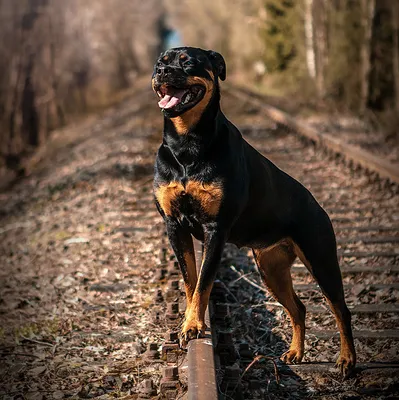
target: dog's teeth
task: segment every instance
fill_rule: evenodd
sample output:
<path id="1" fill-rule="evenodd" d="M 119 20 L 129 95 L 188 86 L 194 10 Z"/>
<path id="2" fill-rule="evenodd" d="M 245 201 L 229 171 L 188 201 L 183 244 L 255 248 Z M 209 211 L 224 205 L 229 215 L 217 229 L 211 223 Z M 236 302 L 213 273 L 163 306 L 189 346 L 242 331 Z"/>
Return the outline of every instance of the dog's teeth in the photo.
<path id="1" fill-rule="evenodd" d="M 183 103 L 184 104 L 188 103 L 191 99 L 191 93 L 188 93 L 185 97 Z"/>

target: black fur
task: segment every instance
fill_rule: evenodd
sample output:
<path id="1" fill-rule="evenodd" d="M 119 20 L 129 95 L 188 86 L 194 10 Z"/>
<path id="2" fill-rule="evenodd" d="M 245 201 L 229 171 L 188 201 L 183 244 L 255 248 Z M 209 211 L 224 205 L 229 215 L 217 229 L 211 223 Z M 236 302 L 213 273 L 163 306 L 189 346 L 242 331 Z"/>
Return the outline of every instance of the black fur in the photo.
<path id="1" fill-rule="evenodd" d="M 181 84 L 190 76 L 195 76 L 212 79 L 208 71 L 212 71 L 214 75 L 214 89 L 212 98 L 197 124 L 191 127 L 187 134 L 179 135 L 170 118 L 175 116 L 172 111 L 165 112 L 163 139 L 156 159 L 154 185 L 155 191 L 163 184 L 173 181 L 181 182 L 183 186 L 190 180 L 208 183 L 218 182 L 224 190 L 219 212 L 214 216 L 210 216 L 202 209 L 197 201 L 186 194 L 175 200 L 175 215 L 167 217 L 157 201 L 157 206 L 165 221 L 170 241 L 182 268 L 183 276 L 188 276 L 183 260 L 184 251 L 191 248 L 191 235 L 204 242 L 206 256 L 197 285 L 197 291 L 201 293 L 212 284 L 216 274 L 225 242 L 256 249 L 266 248 L 288 238 L 298 245 L 311 265 L 313 274 L 327 298 L 333 303 L 338 303 L 351 339 L 350 315 L 344 302 L 342 284 L 337 257 L 335 235 L 328 215 L 304 186 L 277 167 L 246 142 L 239 131 L 223 114 L 219 104 L 220 98 L 219 79 L 226 79 L 226 67 L 222 56 L 216 52 L 186 47 L 171 50 L 162 55 L 155 66 L 153 78 L 156 85 L 164 83 Z M 188 57 L 182 62 L 179 57 L 183 53 Z M 161 60 L 167 54 L 167 63 Z"/>

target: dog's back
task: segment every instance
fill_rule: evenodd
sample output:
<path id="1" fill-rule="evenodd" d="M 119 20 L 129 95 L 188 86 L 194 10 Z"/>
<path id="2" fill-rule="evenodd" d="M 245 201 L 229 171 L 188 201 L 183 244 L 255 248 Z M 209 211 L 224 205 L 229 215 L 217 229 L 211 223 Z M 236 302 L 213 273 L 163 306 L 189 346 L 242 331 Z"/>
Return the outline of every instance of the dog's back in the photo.
<path id="1" fill-rule="evenodd" d="M 293 336 L 290 348 L 282 357 L 286 362 L 300 362 L 303 358 L 306 309 L 293 290 L 290 268 L 296 257 L 300 258 L 318 282 L 336 317 L 341 336 L 341 352 L 338 362 L 341 371 L 346 374 L 354 367 L 356 360 L 351 329 L 350 314 L 345 303 L 341 277 L 337 257 L 335 236 L 328 216 L 307 189 L 264 157 L 245 141 L 235 126 L 227 120 L 220 109 L 219 79 L 225 80 L 226 67 L 222 56 L 217 53 L 194 48 L 177 48 L 162 54 L 154 69 L 153 88 L 161 99 L 158 104 L 164 111 L 164 139 L 157 156 L 154 184 L 155 199 L 158 209 L 165 221 L 169 238 L 184 277 L 187 301 L 186 317 L 182 330 L 185 342 L 202 334 L 205 328 L 204 315 L 225 242 L 229 241 L 239 246 L 251 247 L 263 281 L 277 300 L 284 306 L 290 316 L 293 328 Z M 204 242 L 204 252 L 200 276 L 197 275 L 191 234 Z"/>

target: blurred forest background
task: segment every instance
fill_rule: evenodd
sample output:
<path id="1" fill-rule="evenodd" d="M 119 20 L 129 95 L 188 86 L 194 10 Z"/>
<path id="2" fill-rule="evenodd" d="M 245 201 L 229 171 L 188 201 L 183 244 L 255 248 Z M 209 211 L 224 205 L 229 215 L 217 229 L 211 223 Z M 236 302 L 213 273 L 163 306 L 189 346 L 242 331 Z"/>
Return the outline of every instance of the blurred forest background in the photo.
<path id="1" fill-rule="evenodd" d="M 384 122 L 387 129 L 387 140 L 393 135 L 398 135 L 399 111 L 399 0 L 141 0 L 0 0 L 0 168 L 18 168 L 24 156 L 45 144 L 52 130 L 73 120 L 78 115 L 106 107 L 117 93 L 134 86 L 134 82 L 139 77 L 150 73 L 154 61 L 161 50 L 171 44 L 181 44 L 214 49 L 223 53 L 228 67 L 228 79 L 253 85 L 272 95 L 291 98 L 299 102 L 309 102 L 315 106 L 349 112 L 364 118 L 372 117 Z"/>

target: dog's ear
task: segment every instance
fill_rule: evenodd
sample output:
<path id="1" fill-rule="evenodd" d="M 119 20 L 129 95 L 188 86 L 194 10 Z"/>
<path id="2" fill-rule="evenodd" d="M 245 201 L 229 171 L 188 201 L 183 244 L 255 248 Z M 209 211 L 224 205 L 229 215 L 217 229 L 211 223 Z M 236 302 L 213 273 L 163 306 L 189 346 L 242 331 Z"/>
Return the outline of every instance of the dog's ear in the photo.
<path id="1" fill-rule="evenodd" d="M 207 53 L 209 60 L 210 60 L 213 67 L 214 72 L 215 72 L 217 77 L 219 77 L 223 82 L 226 78 L 226 65 L 225 61 L 223 57 L 220 53 L 214 51 L 208 50 Z"/>

